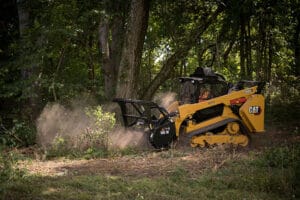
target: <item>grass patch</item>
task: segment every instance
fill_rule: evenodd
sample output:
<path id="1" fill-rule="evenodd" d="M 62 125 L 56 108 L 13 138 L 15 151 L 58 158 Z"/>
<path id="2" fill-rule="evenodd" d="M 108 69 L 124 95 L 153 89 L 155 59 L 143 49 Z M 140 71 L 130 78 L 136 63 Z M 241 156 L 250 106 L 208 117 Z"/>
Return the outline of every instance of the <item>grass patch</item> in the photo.
<path id="1" fill-rule="evenodd" d="M 44 156 L 47 160 L 51 160 L 59 158 L 77 159 L 80 158 L 90 159 L 101 158 L 110 158 L 124 156 L 130 156 L 128 155 L 134 156 L 139 155 L 146 151 L 135 147 L 129 147 L 131 146 L 121 149 L 116 149 L 118 148 L 112 149 L 95 148 L 91 147 L 83 151 L 75 149 L 71 149 L 64 151 L 59 150 L 58 152 L 50 150 L 51 151 L 44 152 Z"/>
<path id="2" fill-rule="evenodd" d="M 50 199 L 48 200 L 60 199 L 137 199 L 231 199 L 295 199 L 299 197 L 299 174 L 298 170 L 300 166 L 298 159 L 300 148 L 298 144 L 297 146 L 274 148 L 267 151 L 261 154 L 250 154 L 249 158 L 232 161 L 227 163 L 220 169 L 215 172 L 209 170 L 205 173 L 192 177 L 188 170 L 182 166 L 175 167 L 172 172 L 160 177 L 137 177 L 115 176 L 100 174 L 82 175 L 53 177 L 31 176 L 23 176 L 15 177 L 6 182 L 0 182 L 0 199 Z"/>
<path id="3" fill-rule="evenodd" d="M 165 177 L 152 179 L 148 178 L 136 179 L 138 180 L 119 177 L 101 176 L 86 176 L 64 177 L 55 178 L 29 177 L 17 181 L 6 186 L 6 189 L 2 195 L 3 199 L 70 199 L 151 199 L 155 200 L 166 199 L 281 199 L 285 197 L 277 194 L 273 194 L 269 192 L 257 190 L 256 187 L 247 188 L 243 187 L 237 187 L 239 184 L 231 185 L 233 179 L 229 181 L 229 185 L 223 178 L 228 178 L 223 176 L 217 178 L 214 176 L 209 176 L 199 177 L 195 179 L 180 176 L 180 179 L 174 174 L 169 177 Z M 241 177 L 238 178 L 240 183 Z"/>

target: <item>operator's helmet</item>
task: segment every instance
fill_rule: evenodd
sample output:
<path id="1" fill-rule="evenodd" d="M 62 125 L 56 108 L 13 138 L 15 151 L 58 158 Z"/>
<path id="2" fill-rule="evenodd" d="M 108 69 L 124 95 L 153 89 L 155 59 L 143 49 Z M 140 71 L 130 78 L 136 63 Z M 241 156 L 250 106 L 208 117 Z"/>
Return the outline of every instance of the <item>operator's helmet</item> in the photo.
<path id="1" fill-rule="evenodd" d="M 215 72 L 210 68 L 206 67 L 202 68 L 203 67 L 199 67 L 194 71 L 195 72 L 191 74 L 191 77 L 200 77 L 213 76 L 217 76 Z"/>

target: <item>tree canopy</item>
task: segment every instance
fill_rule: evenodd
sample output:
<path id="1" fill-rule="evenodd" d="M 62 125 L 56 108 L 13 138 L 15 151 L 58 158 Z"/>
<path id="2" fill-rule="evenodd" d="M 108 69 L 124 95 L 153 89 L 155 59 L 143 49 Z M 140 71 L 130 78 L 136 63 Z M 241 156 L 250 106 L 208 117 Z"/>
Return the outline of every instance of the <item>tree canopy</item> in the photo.
<path id="1" fill-rule="evenodd" d="M 109 101 L 115 97 L 151 99 L 157 91 L 170 91 L 176 87 L 173 81 L 176 77 L 188 75 L 198 67 L 209 67 L 222 74 L 230 81 L 235 82 L 241 79 L 260 80 L 267 82 L 266 94 L 269 102 L 289 95 L 289 101 L 299 96 L 300 50 L 300 0 L 267 1 L 259 0 L 206 1 L 200 0 L 189 1 L 151 0 L 82 1 L 74 0 L 49 1 L 41 0 L 1 0 L 0 23 L 0 85 L 1 117 L 10 119 L 20 116 L 34 120 L 43 107 L 48 102 L 67 102 L 74 97 L 90 93 L 100 101 Z"/>

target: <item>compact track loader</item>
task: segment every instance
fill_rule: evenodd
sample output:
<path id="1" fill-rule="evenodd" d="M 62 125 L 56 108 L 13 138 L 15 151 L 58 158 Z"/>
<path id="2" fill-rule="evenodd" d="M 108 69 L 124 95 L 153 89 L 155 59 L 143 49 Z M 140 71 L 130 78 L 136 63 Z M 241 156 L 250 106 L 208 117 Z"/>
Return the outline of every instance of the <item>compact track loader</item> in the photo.
<path id="1" fill-rule="evenodd" d="M 168 148 L 177 140 L 180 144 L 181 138 L 187 139 L 192 147 L 198 146 L 203 147 L 207 145 L 220 144 L 234 144 L 244 146 L 248 145 L 251 133 L 257 133 L 264 132 L 264 98 L 261 93 L 264 86 L 263 82 L 253 81 L 241 81 L 234 85 L 228 84 L 223 76 L 214 72 L 207 68 L 199 68 L 189 77 L 183 77 L 179 78 L 181 85 L 179 100 L 174 102 L 167 108 L 160 107 L 156 103 L 149 101 L 126 99 L 118 98 L 114 99 L 120 106 L 125 127 L 132 127 L 137 128 L 149 135 L 149 140 L 153 147 L 159 149 L 164 148 Z"/>

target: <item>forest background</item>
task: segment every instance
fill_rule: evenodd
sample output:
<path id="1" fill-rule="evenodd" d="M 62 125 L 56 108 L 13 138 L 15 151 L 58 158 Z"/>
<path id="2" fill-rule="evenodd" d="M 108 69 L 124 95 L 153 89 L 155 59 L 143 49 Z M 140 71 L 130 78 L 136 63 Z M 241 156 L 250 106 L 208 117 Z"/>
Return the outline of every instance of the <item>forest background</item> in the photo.
<path id="1" fill-rule="evenodd" d="M 292 119 L 299 119 L 300 33 L 300 4 L 298 0 L 271 1 L 260 0 L 204 1 L 199 0 L 187 1 L 168 1 L 107 0 L 97 1 L 63 0 L 59 1 L 37 0 L 1 0 L 0 21 L 0 103 L 1 144 L 19 146 L 27 146 L 35 143 L 36 129 L 36 121 L 45 106 L 50 102 L 68 106 L 75 98 L 93 97 L 98 104 L 109 102 L 115 97 L 134 98 L 151 100 L 159 92 L 175 91 L 177 86 L 176 77 L 187 76 L 198 67 L 209 67 L 225 76 L 228 81 L 235 83 L 240 80 L 260 80 L 266 83 L 265 92 L 267 111 L 273 121 L 288 122 Z"/>

